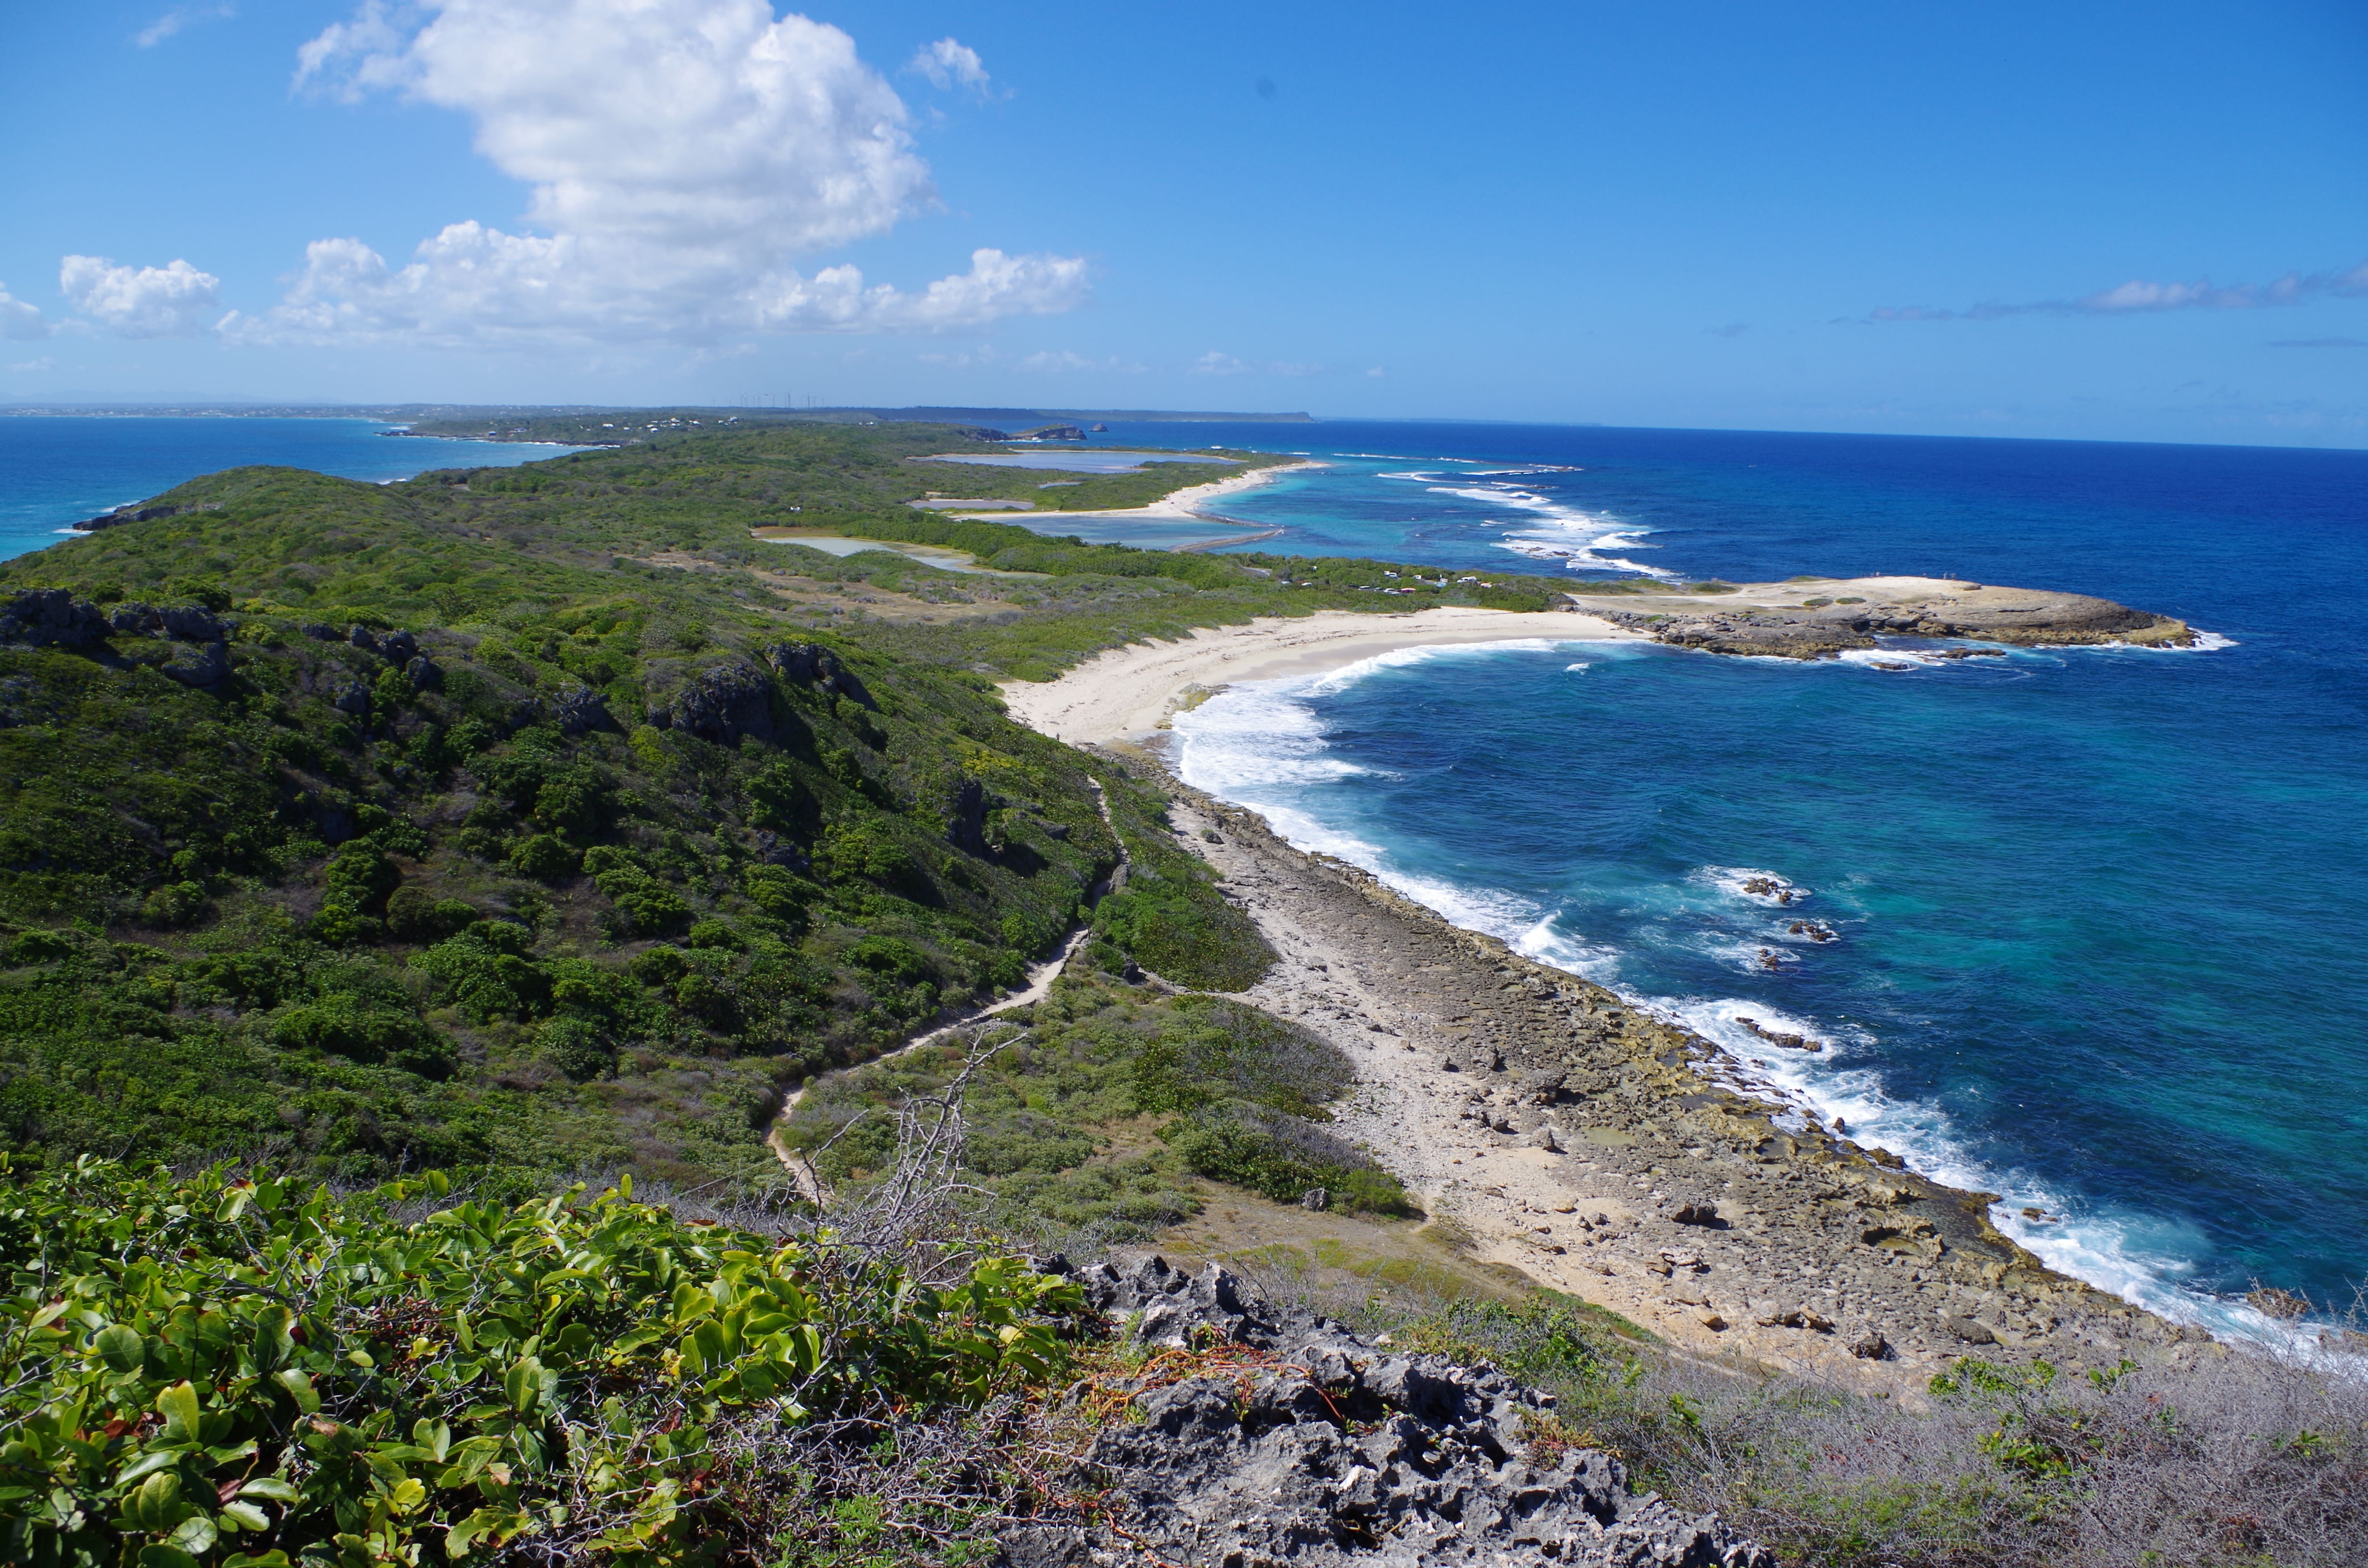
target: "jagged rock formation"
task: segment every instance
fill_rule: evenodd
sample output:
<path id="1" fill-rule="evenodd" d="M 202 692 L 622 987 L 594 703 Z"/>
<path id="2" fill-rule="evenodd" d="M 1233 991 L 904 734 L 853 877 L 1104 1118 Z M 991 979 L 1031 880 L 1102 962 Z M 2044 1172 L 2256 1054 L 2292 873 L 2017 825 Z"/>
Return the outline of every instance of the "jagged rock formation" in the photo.
<path id="1" fill-rule="evenodd" d="M 1080 1468 L 1109 1489 L 1090 1522 L 1014 1528 L 1000 1541 L 1003 1568 L 1053 1568 L 1145 1558 L 1199 1568 L 1242 1568 L 1286 1562 L 1312 1568 L 1409 1568 L 1551 1562 L 1575 1568 L 1773 1568 L 1773 1557 L 1709 1517 L 1689 1517 L 1656 1495 L 1632 1495 L 1620 1462 L 1602 1452 L 1539 1440 L 1554 1402 L 1491 1369 L 1389 1350 L 1306 1311 L 1276 1311 L 1247 1296 L 1232 1277 L 1213 1265 L 1194 1277 L 1151 1256 L 1123 1272 L 1106 1263 L 1077 1275 L 1092 1306 L 1121 1317 L 1130 1335 L 1153 1346 L 1236 1345 L 1261 1353 L 1226 1375 L 1142 1379 L 1126 1420 L 1111 1424 L 1089 1447 Z"/>
<path id="2" fill-rule="evenodd" d="M 2020 645 L 2100 643 L 2113 642 L 2177 646 L 2192 645 L 2195 636 L 2184 622 L 2087 595 L 1965 585 L 1912 597 L 1809 598 L 1796 607 L 1736 604 L 1720 608 L 1683 602 L 1641 608 L 1586 600 L 1589 612 L 1668 644 L 1716 653 L 1808 659 L 1877 646 L 1881 635 L 1979 639 Z"/>
<path id="3" fill-rule="evenodd" d="M 811 687 L 831 696 L 844 696 L 869 710 L 877 711 L 880 705 L 855 674 L 845 666 L 832 651 L 819 644 L 804 643 L 777 644 L 764 651 L 767 661 L 782 679 Z"/>

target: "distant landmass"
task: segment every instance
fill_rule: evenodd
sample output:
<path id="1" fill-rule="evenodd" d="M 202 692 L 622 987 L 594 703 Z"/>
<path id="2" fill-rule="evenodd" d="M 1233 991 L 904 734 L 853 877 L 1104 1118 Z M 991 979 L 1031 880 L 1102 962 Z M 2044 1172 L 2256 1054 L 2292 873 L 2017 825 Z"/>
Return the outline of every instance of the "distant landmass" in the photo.
<path id="1" fill-rule="evenodd" d="M 482 423 L 494 426 L 536 420 L 632 419 L 643 425 L 673 419 L 734 420 L 742 426 L 813 422 L 845 424 L 888 422 L 1046 424 L 1093 421 L 1312 423 L 1307 412 L 1269 412 L 954 407 L 951 406 L 768 408 L 720 405 L 651 407 L 608 405 L 512 405 L 267 403 L 222 399 L 147 403 L 78 401 L 0 403 L 0 414 L 149 416 L 297 417 L 363 417 L 414 424 Z"/>

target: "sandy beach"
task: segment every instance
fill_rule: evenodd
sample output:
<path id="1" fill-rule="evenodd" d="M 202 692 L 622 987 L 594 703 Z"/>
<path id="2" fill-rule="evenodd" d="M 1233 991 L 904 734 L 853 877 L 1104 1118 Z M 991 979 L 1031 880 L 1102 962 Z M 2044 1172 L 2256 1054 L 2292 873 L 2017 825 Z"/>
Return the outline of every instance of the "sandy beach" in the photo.
<path id="1" fill-rule="evenodd" d="M 1591 615 L 1571 612 L 1520 613 L 1466 608 L 1441 608 L 1395 616 L 1326 609 L 1301 618 L 1260 618 L 1244 625 L 1202 630 L 1174 642 L 1151 642 L 1109 650 L 1048 683 L 1008 682 L 1003 688 L 1011 715 L 1039 731 L 1072 744 L 1125 744 L 1160 730 L 1183 702 L 1231 683 L 1323 673 L 1376 655 L 1411 647 L 1542 639 L 1585 641 L 1642 641 L 1645 636 Z"/>
<path id="2" fill-rule="evenodd" d="M 1143 507 L 1092 511 L 1036 512 L 1030 515 L 1033 519 L 1058 518 L 1067 519 L 1098 518 L 1138 521 L 1168 519 L 1233 521 L 1209 509 L 1209 503 L 1266 484 L 1287 473 L 1324 468 L 1328 465 L 1313 459 L 1295 462 L 1262 467 L 1247 472 L 1176 491 Z M 950 513 L 946 515 L 973 520 L 1013 521 L 1012 516 L 1007 511 L 984 511 L 976 513 Z"/>

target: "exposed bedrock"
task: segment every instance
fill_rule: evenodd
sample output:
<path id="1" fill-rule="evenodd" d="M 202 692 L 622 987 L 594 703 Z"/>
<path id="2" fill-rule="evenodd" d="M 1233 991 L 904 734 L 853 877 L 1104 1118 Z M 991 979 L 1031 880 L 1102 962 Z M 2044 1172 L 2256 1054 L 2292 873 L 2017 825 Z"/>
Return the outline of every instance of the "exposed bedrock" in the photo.
<path id="1" fill-rule="evenodd" d="M 1552 1562 L 1576 1568 L 1773 1568 L 1773 1557 L 1709 1516 L 1689 1517 L 1656 1495 L 1632 1495 L 1621 1463 L 1599 1450 L 1539 1440 L 1551 1427 L 1554 1401 L 1487 1367 L 1392 1352 L 1307 1311 L 1271 1309 L 1216 1266 L 1190 1276 L 1152 1256 L 1122 1272 L 1105 1263 L 1077 1276 L 1090 1301 L 1147 1347 L 1203 1349 L 1199 1364 L 1165 1370 L 1156 1359 L 1133 1384 L 1126 1417 L 1109 1423 L 1076 1466 L 1081 1491 L 1107 1488 L 1094 1521 L 1007 1530 L 1000 1558 L 1007 1568 L 1070 1568 L 1112 1561 L 1163 1561 L 1196 1568 L 1289 1562 L 1311 1568 L 1412 1568 Z"/>
<path id="2" fill-rule="evenodd" d="M 1733 604 L 1718 607 L 1674 600 L 1668 608 L 1623 608 L 1600 600 L 1585 600 L 1588 611 L 1670 644 L 1716 653 L 1804 658 L 1827 657 L 1843 651 L 1875 647 L 1883 635 L 1977 639 L 2020 645 L 2128 643 L 2192 646 L 2195 635 L 2185 622 L 2090 596 L 1960 584 L 1930 594 L 1882 601 L 1810 598 L 1798 606 Z"/>

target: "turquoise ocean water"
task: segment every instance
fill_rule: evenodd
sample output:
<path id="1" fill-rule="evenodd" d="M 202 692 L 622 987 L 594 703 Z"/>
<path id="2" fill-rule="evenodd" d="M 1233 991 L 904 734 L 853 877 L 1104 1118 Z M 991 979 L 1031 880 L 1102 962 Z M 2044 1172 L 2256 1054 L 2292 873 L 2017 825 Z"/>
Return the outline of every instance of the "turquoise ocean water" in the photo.
<path id="1" fill-rule="evenodd" d="M 2267 1330 L 2236 1298 L 2258 1281 L 2347 1305 L 2368 1269 L 2368 453 L 1447 425 L 1326 425 L 1196 428 L 1192 437 L 1309 451 L 1330 465 L 1222 502 L 1228 516 L 1285 530 L 1255 550 L 1393 557 L 1458 569 L 1753 580 L 1887 570 L 2084 591 L 2179 615 L 2209 634 L 2193 653 L 2075 648 L 1958 662 L 1740 660 L 1632 644 L 1523 642 L 1388 655 L 1324 677 L 1235 688 L 1178 720 L 1181 767 L 1189 780 L 1267 812 L 1292 839 L 1363 864 L 1437 910 L 1683 1020 L 1733 1050 L 1743 1079 L 1945 1181 L 2002 1194 L 1999 1223 L 2055 1265 L 2188 1321 Z M 1769 1047 L 1736 1018 L 1829 1041 L 1816 1055 Z M 1759 875 L 1806 891 L 1788 906 L 1743 891 Z M 1806 916 L 1839 933 L 1824 944 L 1789 928 Z"/>
<path id="2" fill-rule="evenodd" d="M 1249 549 L 1397 558 L 1457 569 L 1749 580 L 1889 570 L 2091 592 L 2180 616 L 2210 634 L 2200 651 L 2047 650 L 1886 672 L 1861 659 L 1802 665 L 1610 644 L 1528 642 L 1395 654 L 1318 679 L 1235 688 L 1184 717 L 1179 760 L 1192 781 L 1264 811 L 1291 836 L 1366 865 L 1454 919 L 1615 987 L 1729 1045 L 1746 1080 L 1942 1179 L 2003 1194 L 1999 1222 L 2055 1265 L 2189 1321 L 2265 1329 L 2235 1298 L 2257 1280 L 2341 1303 L 2368 1271 L 2368 453 L 1453 425 L 1312 426 L 1118 426 L 1105 445 L 1208 443 L 1306 451 L 1328 464 L 1222 502 L 1227 516 L 1277 533 Z M 390 439 L 361 421 L 0 419 L 0 554 L 42 547 L 64 523 L 234 462 L 287 462 L 364 478 L 545 455 L 549 449 Z M 1770 1048 L 1734 1022 L 1742 1016 L 1831 1042 L 1816 1056 Z M 1742 890 L 1758 874 L 1805 891 L 1782 908 Z M 1788 930 L 1805 915 L 1839 934 L 1822 945 Z"/>

